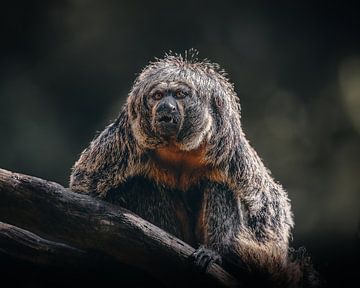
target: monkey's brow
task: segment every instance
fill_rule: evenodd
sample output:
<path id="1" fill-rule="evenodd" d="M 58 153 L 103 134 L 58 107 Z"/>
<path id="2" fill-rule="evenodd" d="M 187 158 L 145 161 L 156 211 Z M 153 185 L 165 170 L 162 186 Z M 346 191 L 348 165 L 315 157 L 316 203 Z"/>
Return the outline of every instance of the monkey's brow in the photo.
<path id="1" fill-rule="evenodd" d="M 170 84 L 170 88 L 182 88 L 193 89 L 193 88 L 190 84 L 183 81 L 175 81 L 177 82 L 173 82 Z"/>
<path id="2" fill-rule="evenodd" d="M 161 82 L 153 84 L 148 91 L 149 91 L 149 93 L 153 92 L 157 90 L 170 90 L 182 88 L 185 88 L 190 90 L 194 88 L 190 85 L 190 84 L 183 81 L 173 81 L 169 82 Z"/>
<path id="3" fill-rule="evenodd" d="M 159 82 L 152 84 L 149 88 L 148 90 L 150 94 L 151 93 L 157 90 L 162 90 L 167 89 L 167 85 L 169 85 L 165 82 Z"/>

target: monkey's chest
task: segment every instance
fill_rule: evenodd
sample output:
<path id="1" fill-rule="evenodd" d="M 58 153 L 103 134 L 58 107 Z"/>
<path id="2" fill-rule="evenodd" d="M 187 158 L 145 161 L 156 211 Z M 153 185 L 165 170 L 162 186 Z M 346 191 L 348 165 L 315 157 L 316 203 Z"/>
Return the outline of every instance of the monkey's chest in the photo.
<path id="1" fill-rule="evenodd" d="M 198 216 L 200 203 L 202 195 L 199 187 L 193 187 L 185 192 L 175 189 L 170 188 L 164 185 L 159 185 L 152 181 L 144 177 L 137 176 L 127 180 L 124 184 L 116 188 L 112 189 L 107 193 L 106 200 L 119 205 L 137 214 L 150 222 L 185 241 L 190 244 L 196 244 L 196 224 Z"/>
<path id="2" fill-rule="evenodd" d="M 217 181 L 218 179 L 222 179 L 222 172 L 208 164 L 207 165 L 205 154 L 206 154 L 205 145 L 201 145 L 198 149 L 190 151 L 181 151 L 175 144 L 168 145 L 170 146 L 159 148 L 149 153 L 150 160 L 147 164 L 147 170 L 146 174 L 148 178 L 155 179 L 157 183 L 161 183 L 174 190 L 180 190 L 184 192 L 183 194 L 188 195 L 187 191 L 191 190 L 196 186 L 197 186 L 201 179 L 207 179 L 213 181 Z"/>

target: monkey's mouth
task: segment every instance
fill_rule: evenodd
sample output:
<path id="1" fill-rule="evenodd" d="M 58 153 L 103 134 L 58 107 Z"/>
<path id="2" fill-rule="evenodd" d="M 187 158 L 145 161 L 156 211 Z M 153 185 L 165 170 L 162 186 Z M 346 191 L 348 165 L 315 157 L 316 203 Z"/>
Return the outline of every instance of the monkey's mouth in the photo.
<path id="1" fill-rule="evenodd" d="M 163 116 L 159 118 L 158 121 L 160 123 L 170 123 L 177 124 L 177 119 L 173 118 L 175 117 L 167 116 Z"/>
<path id="2" fill-rule="evenodd" d="M 164 115 L 158 115 L 158 117 L 156 117 L 155 124 L 155 128 L 158 133 L 162 136 L 173 136 L 177 134 L 179 127 L 180 120 L 178 115 L 171 114 L 168 114 Z"/>

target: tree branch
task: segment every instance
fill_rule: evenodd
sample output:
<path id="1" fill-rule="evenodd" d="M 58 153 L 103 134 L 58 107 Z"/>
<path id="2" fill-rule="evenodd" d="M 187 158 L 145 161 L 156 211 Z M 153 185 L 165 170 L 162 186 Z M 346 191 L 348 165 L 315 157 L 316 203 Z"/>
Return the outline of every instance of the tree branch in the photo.
<path id="1" fill-rule="evenodd" d="M 44 239 L 35 234 L 12 225 L 0 222 L 0 252 L 19 259 L 40 264 L 57 265 L 59 264 L 64 265 L 72 265 L 80 261 L 84 261 L 87 255 L 85 251 L 72 247 L 68 245 Z"/>
<path id="2" fill-rule="evenodd" d="M 189 245 L 127 210 L 85 195 L 72 192 L 58 184 L 37 178 L 0 169 L 0 220 L 13 225 L 1 223 L 0 228 L 0 249 L 12 251 L 12 253 L 29 260 L 42 262 L 47 259 L 59 259 L 69 253 L 81 258 L 85 251 L 92 250 L 97 251 L 110 255 L 121 262 L 144 270 L 168 285 L 175 286 L 187 286 L 199 283 L 212 286 L 233 287 L 237 285 L 235 279 L 216 264 L 211 264 L 205 275 L 194 269 L 187 259 L 195 250 Z M 9 241 L 21 246 L 20 253 L 10 249 Z M 37 257 L 31 257 L 36 250 Z"/>

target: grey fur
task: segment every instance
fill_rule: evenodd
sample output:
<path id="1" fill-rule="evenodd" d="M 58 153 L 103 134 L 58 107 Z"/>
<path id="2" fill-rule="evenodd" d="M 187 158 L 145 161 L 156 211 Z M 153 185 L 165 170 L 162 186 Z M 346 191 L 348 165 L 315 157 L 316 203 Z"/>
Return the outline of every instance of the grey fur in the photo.
<path id="1" fill-rule="evenodd" d="M 118 118 L 94 139 L 75 164 L 71 175 L 70 188 L 74 191 L 94 194 L 132 210 L 148 220 L 194 245 L 203 245 L 216 251 L 225 258 L 235 255 L 241 265 L 253 271 L 266 271 L 276 279 L 284 277 L 278 275 L 285 274 L 285 283 L 300 283 L 301 271 L 288 257 L 289 237 L 294 224 L 289 201 L 287 194 L 281 186 L 274 181 L 258 156 L 247 140 L 242 130 L 240 118 L 240 104 L 233 86 L 218 65 L 205 60 L 200 61 L 193 55 L 167 55 L 162 59 L 157 59 L 146 67 L 136 79 L 125 104 Z M 190 152 L 203 147 L 203 165 L 199 168 L 192 168 L 182 162 L 173 164 L 177 169 L 172 169 L 156 160 L 155 151 L 170 144 L 169 140 L 158 135 L 154 126 L 152 106 L 149 96 L 157 86 L 174 89 L 185 85 L 190 92 L 190 96 L 180 101 L 181 123 L 179 132 L 176 137 L 177 150 Z M 166 182 L 161 179 L 174 179 Z"/>

